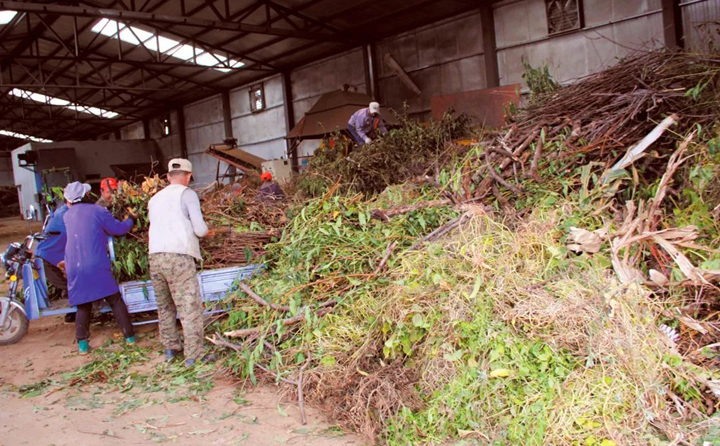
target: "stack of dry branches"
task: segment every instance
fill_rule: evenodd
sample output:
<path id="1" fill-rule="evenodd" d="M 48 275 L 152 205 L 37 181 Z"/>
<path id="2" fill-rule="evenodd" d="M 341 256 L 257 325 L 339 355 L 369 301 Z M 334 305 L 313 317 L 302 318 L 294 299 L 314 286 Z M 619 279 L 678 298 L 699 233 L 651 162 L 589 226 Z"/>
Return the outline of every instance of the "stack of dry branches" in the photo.
<path id="1" fill-rule="evenodd" d="M 501 186 L 518 195 L 522 190 L 522 178 L 538 179 L 538 164 L 560 158 L 570 165 L 576 162 L 585 163 L 596 158 L 605 163 L 616 162 L 618 155 L 613 150 L 628 148 L 640 140 L 668 115 L 677 114 L 680 118 L 676 133 L 684 134 L 695 125 L 703 126 L 714 122 L 720 111 L 717 79 L 720 74 L 720 60 L 681 52 L 655 51 L 632 56 L 608 69 L 589 76 L 569 86 L 541 97 L 535 103 L 520 111 L 508 129 L 496 137 L 485 155 L 485 165 L 472 177 L 478 185 L 474 194 L 465 199 L 480 199 L 493 192 L 497 196 Z"/>
<path id="2" fill-rule="evenodd" d="M 204 215 L 209 223 L 217 225 L 232 225 L 249 227 L 253 222 L 264 228 L 278 233 L 287 223 L 285 212 L 288 206 L 288 201 L 264 202 L 256 198 L 259 185 L 252 177 L 246 177 L 242 181 L 226 186 L 216 186 L 213 191 L 204 195 L 202 206 Z"/>

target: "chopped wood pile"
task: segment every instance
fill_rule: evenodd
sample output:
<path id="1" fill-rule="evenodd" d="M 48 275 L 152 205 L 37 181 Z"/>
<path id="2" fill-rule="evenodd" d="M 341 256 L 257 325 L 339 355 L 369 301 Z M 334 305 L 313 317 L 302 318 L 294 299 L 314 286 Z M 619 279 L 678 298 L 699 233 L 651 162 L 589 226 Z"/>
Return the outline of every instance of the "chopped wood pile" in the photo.
<path id="1" fill-rule="evenodd" d="M 624 151 L 650 132 L 663 119 L 673 114 L 680 117 L 672 132 L 682 135 L 695 126 L 705 127 L 714 122 L 720 112 L 717 78 L 720 73 L 720 60 L 684 52 L 656 51 L 637 55 L 624 60 L 608 69 L 589 76 L 569 86 L 541 95 L 526 108 L 520 111 L 506 130 L 497 136 L 486 153 L 483 165 L 471 176 L 476 188 L 466 188 L 466 199 L 480 199 L 491 193 L 499 196 L 499 189 L 504 188 L 517 195 L 521 192 L 524 179 L 537 179 L 539 164 L 547 166 L 555 162 L 559 171 L 597 159 L 603 163 L 614 164 Z"/>

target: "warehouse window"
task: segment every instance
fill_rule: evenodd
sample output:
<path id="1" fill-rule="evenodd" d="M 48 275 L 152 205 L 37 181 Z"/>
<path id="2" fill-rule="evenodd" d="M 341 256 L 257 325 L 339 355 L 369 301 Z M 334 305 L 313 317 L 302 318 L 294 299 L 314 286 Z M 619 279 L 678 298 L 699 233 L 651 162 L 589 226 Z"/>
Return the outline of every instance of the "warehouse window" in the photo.
<path id="1" fill-rule="evenodd" d="M 265 107 L 265 102 L 263 85 L 259 84 L 250 88 L 249 92 L 250 106 L 252 112 L 257 112 L 262 111 Z"/>
<path id="2" fill-rule="evenodd" d="M 14 18 L 17 13 L 16 11 L 6 10 L 0 10 L 0 25 L 4 25 L 9 23 Z"/>
<path id="3" fill-rule="evenodd" d="M 5 130 L 0 130 L 0 135 L 20 139 L 27 140 L 35 142 L 50 143 L 54 141 L 37 137 L 14 132 Z"/>
<path id="4" fill-rule="evenodd" d="M 59 106 L 71 110 L 89 114 L 103 118 L 111 119 L 117 117 L 118 113 L 95 107 L 87 106 L 76 104 L 64 99 L 41 94 L 16 88 L 14 88 L 8 92 L 9 95 L 18 97 L 49 105 Z"/>
<path id="5" fill-rule="evenodd" d="M 171 125 L 170 116 L 166 115 L 162 117 L 162 135 L 165 136 L 169 136 L 171 132 Z"/>
<path id="6" fill-rule="evenodd" d="M 210 52 L 191 44 L 186 44 L 176 40 L 158 35 L 133 26 L 129 26 L 114 20 L 103 18 L 93 26 L 92 31 L 134 45 L 141 45 L 150 50 L 197 65 L 209 67 L 222 72 L 226 72 L 245 66 L 243 62 L 231 59 L 216 53 Z"/>
<path id="7" fill-rule="evenodd" d="M 555 34 L 582 28 L 582 18 L 581 1 L 577 0 L 546 0 L 546 8 L 549 34 Z"/>

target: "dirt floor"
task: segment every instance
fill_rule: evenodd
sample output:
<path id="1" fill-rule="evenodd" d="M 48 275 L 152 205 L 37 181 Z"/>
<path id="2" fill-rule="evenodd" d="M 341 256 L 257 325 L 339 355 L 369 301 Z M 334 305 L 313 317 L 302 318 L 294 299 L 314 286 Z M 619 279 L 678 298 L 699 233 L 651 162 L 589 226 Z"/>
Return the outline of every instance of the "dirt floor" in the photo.
<path id="1" fill-rule="evenodd" d="M 207 366 L 207 372 L 203 377 L 213 384 L 212 389 L 195 397 L 184 391 L 194 383 L 175 382 L 163 391 L 149 393 L 134 388 L 123 392 L 108 384 L 86 384 L 79 387 L 71 385 L 66 374 L 91 361 L 96 357 L 77 355 L 74 340 L 74 325 L 64 323 L 62 317 L 47 317 L 31 322 L 28 334 L 17 344 L 0 348 L 0 445 L 79 445 L 90 444 L 125 445 L 167 443 L 186 445 L 206 444 L 211 445 L 360 445 L 364 442 L 357 437 L 343 433 L 312 408 L 307 408 L 308 423 L 303 426 L 295 398 L 281 398 L 281 388 L 268 385 L 242 388 L 228 378 L 218 365 Z M 150 352 L 150 360 L 138 366 L 133 379 L 163 369 L 162 350 L 154 335 L 155 324 L 139 327 L 139 347 Z M 101 346 L 114 336 L 117 331 L 112 321 L 92 324 L 91 347 Z M 45 383 L 36 392 L 28 391 L 29 386 Z M 121 342 L 106 348 L 123 351 Z M 177 363 L 176 369 L 184 368 Z"/>
<path id="2" fill-rule="evenodd" d="M 38 222 L 21 220 L 19 217 L 13 217 L 11 218 L 4 218 L 0 219 L 0 249 L 4 250 L 9 242 L 21 242 L 24 238 L 28 234 L 42 230 L 42 223 Z"/>
<path id="3" fill-rule="evenodd" d="M 211 389 L 195 394 L 187 389 L 199 383 L 185 382 L 175 374 L 174 382 L 162 391 L 147 393 L 140 388 L 121 391 L 116 386 L 100 383 L 72 386 L 67 374 L 96 359 L 93 355 L 81 356 L 76 353 L 77 346 L 74 341 L 74 324 L 65 324 L 61 316 L 43 318 L 31 322 L 29 332 L 18 344 L 0 348 L 0 445 L 81 445 L 90 444 L 125 445 L 167 443 L 186 445 L 206 444 L 211 445 L 360 445 L 364 442 L 357 437 L 343 433 L 312 408 L 307 408 L 307 425 L 302 424 L 297 402 L 292 392 L 270 385 L 241 387 L 218 366 L 208 366 L 202 377 Z M 155 338 L 156 324 L 139 327 L 139 348 L 149 352 L 151 359 L 133 368 L 133 376 L 138 379 L 163 372 L 162 348 Z M 0 219 L 0 253 L 13 241 L 22 241 L 27 234 L 41 229 L 40 223 L 23 221 L 18 218 Z M 118 334 L 114 323 L 106 317 L 91 326 L 91 347 L 101 346 Z M 6 291 L 9 282 L 0 278 L 0 291 Z M 122 351 L 122 342 L 108 348 Z M 174 369 L 182 369 L 182 365 L 176 364 Z M 27 391 L 36 387 L 39 391 Z"/>

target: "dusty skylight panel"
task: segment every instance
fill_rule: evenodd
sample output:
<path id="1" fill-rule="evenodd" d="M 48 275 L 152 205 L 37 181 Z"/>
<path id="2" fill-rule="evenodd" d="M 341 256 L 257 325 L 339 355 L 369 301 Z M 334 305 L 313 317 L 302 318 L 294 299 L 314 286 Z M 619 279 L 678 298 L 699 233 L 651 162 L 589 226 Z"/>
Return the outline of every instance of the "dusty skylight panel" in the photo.
<path id="1" fill-rule="evenodd" d="M 47 143 L 51 143 L 54 141 L 46 139 L 14 132 L 5 130 L 0 130 L 0 135 L 22 139 L 31 141 L 36 142 Z"/>
<path id="2" fill-rule="evenodd" d="M 9 23 L 14 18 L 17 13 L 16 11 L 8 10 L 0 10 L 0 25 L 4 25 Z"/>
<path id="3" fill-rule="evenodd" d="M 40 103 L 63 107 L 67 109 L 93 115 L 98 117 L 111 119 L 117 117 L 118 113 L 95 107 L 71 103 L 70 101 L 63 99 L 49 96 L 25 90 L 14 88 L 9 93 L 10 95 L 35 101 Z"/>
<path id="4" fill-rule="evenodd" d="M 209 67 L 222 72 L 226 72 L 245 66 L 243 62 L 225 57 L 219 54 L 207 51 L 190 44 L 181 43 L 180 41 L 158 35 L 133 26 L 129 26 L 114 20 L 103 18 L 92 27 L 93 32 L 134 45 L 141 45 L 150 50 L 197 65 Z"/>

